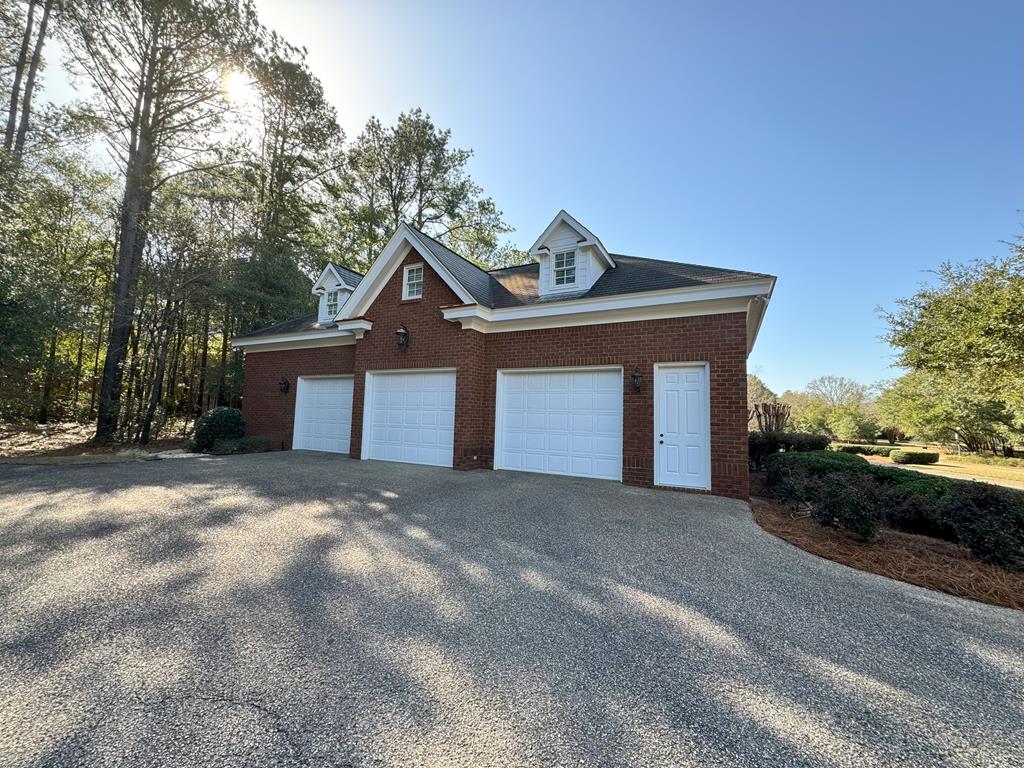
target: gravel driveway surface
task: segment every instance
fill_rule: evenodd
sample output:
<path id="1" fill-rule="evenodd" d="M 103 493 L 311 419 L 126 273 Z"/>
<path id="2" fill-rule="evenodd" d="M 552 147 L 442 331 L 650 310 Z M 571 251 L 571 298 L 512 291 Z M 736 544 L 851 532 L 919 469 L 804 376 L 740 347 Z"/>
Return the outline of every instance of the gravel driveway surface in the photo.
<path id="1" fill-rule="evenodd" d="M 723 499 L 637 489 L 615 483 L 503 472 L 461 472 L 293 452 L 248 456 L 94 466 L 0 466 L 0 766 L 114 765 L 147 766 L 469 766 L 900 765 L 1019 766 L 1024 764 L 1024 614 L 957 599 L 831 564 L 793 548 L 756 528 L 745 505 Z"/>

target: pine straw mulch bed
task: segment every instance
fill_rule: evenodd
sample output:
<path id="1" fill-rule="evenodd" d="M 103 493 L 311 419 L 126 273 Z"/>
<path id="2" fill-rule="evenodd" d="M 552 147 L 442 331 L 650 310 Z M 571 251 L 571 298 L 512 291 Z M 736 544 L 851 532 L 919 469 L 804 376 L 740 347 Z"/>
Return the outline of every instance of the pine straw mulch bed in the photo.
<path id="1" fill-rule="evenodd" d="M 764 499 L 763 479 L 752 476 L 752 507 L 755 521 L 766 531 L 812 554 L 858 569 L 946 593 L 1004 607 L 1024 610 L 1024 572 L 1016 572 L 979 562 L 966 550 L 952 543 L 882 527 L 877 539 L 869 544 L 859 542 L 844 532 L 820 525 L 809 517 L 795 514 L 790 508 Z"/>
<path id="2" fill-rule="evenodd" d="M 69 422 L 40 425 L 0 422 L 0 458 L 14 458 L 34 456 L 52 457 L 114 454 L 129 448 L 140 448 L 129 444 L 95 445 L 90 442 L 95 430 L 94 423 L 81 423 Z M 161 437 L 150 442 L 144 449 L 149 452 L 168 450 L 184 447 L 186 441 L 182 436 Z M 169 427 L 165 432 L 173 432 Z"/>

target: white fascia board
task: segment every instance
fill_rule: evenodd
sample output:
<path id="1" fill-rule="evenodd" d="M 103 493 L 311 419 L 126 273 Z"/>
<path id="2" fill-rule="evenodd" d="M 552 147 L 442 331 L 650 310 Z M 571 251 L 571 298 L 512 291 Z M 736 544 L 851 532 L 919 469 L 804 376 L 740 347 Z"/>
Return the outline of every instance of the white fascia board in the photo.
<path id="1" fill-rule="evenodd" d="M 736 298 L 748 299 L 754 296 L 770 294 L 773 281 L 768 279 L 756 279 L 719 285 L 657 291 L 588 299 L 574 299 L 501 309 L 489 309 L 478 306 L 454 307 L 443 311 L 445 319 L 454 320 L 475 316 L 490 322 L 564 316 L 582 313 L 627 309 L 640 309 L 649 307 Z"/>
<path id="2" fill-rule="evenodd" d="M 529 250 L 530 254 L 539 257 L 542 253 L 540 247 L 550 236 L 559 224 L 564 222 L 582 236 L 582 240 L 578 242 L 579 247 L 591 247 L 595 248 L 609 267 L 615 268 L 616 264 L 603 244 L 597 236 L 562 208 Z"/>
<path id="3" fill-rule="evenodd" d="M 363 318 L 348 320 L 344 320 L 337 323 L 338 329 L 347 332 L 351 332 L 356 340 L 363 338 L 365 332 L 371 330 L 373 325 L 370 320 Z"/>
<path id="4" fill-rule="evenodd" d="M 343 312 L 339 314 L 338 319 L 343 320 L 359 317 L 369 307 L 402 262 L 410 249 L 415 250 L 442 278 L 464 303 L 475 303 L 474 299 L 459 282 L 429 251 L 426 247 L 421 245 L 413 233 L 407 230 L 407 225 L 402 223 L 387 244 L 347 301 Z"/>
<path id="5" fill-rule="evenodd" d="M 334 276 L 341 286 L 350 291 L 356 288 L 350 284 L 334 269 L 333 265 L 329 263 L 320 274 L 312 286 L 311 293 L 316 294 L 322 286 L 325 277 L 329 274 Z"/>
<path id="6" fill-rule="evenodd" d="M 332 330 L 328 332 L 315 332 L 295 334 L 284 334 L 250 338 L 243 338 L 232 340 L 232 349 L 242 349 L 249 353 L 254 352 L 325 347 L 350 345 L 355 343 L 356 337 L 352 332 Z"/>
<path id="7" fill-rule="evenodd" d="M 511 320 L 491 321 L 474 316 L 459 318 L 448 318 L 460 323 L 463 328 L 488 333 L 497 333 L 603 324 L 624 323 L 693 316 L 746 312 L 748 299 L 738 298 L 651 306 L 643 308 L 616 309 L 576 313 L 572 314 Z"/>

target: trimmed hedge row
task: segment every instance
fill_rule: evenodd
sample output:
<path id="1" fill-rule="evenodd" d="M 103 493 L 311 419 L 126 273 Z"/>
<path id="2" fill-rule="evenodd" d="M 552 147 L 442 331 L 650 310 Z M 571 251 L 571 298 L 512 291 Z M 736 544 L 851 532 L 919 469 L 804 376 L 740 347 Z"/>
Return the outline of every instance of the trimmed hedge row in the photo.
<path id="1" fill-rule="evenodd" d="M 899 464 L 918 464 L 920 465 L 937 463 L 939 459 L 939 453 L 922 451 L 909 451 L 897 449 L 892 451 L 889 455 L 893 462 Z"/>
<path id="2" fill-rule="evenodd" d="M 830 441 L 828 437 L 814 434 L 797 432 L 750 432 L 748 438 L 748 460 L 752 469 L 759 470 L 765 469 L 765 462 L 769 456 L 782 452 L 798 452 L 821 451 L 827 448 Z"/>
<path id="3" fill-rule="evenodd" d="M 836 446 L 832 446 L 832 450 L 839 452 L 866 455 L 871 455 L 884 457 L 888 457 L 893 450 L 896 450 L 891 446 L 865 445 L 840 445 Z"/>
<path id="4" fill-rule="evenodd" d="M 831 452 L 781 453 L 768 459 L 767 485 L 773 495 L 786 502 L 810 505 L 812 515 L 819 523 L 848 530 L 863 541 L 873 540 L 881 523 L 900 530 L 956 542 L 966 547 L 982 561 L 1012 569 L 1024 570 L 1024 493 L 988 484 L 931 476 L 916 472 L 871 464 L 857 454 Z"/>

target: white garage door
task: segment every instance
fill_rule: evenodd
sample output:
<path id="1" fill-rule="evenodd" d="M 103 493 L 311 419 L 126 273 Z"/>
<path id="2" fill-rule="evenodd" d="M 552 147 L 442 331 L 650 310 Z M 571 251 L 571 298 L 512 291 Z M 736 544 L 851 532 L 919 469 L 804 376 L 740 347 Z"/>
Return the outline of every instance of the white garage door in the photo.
<path id="1" fill-rule="evenodd" d="M 580 370 L 523 371 L 499 373 L 495 468 L 621 480 L 622 466 L 622 369 Z"/>
<path id="2" fill-rule="evenodd" d="M 366 389 L 366 425 L 364 429 L 364 457 L 374 459 L 451 467 L 453 462 L 456 375 L 454 371 L 429 371 L 431 372 L 368 373 Z"/>
<path id="3" fill-rule="evenodd" d="M 292 448 L 349 454 L 350 445 L 353 390 L 353 377 L 299 377 L 297 384 L 293 443 Z"/>

